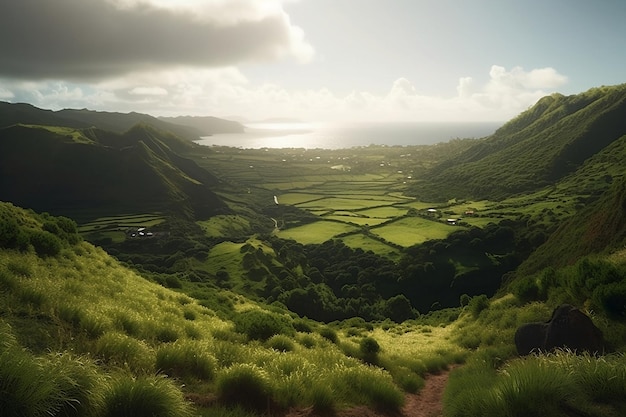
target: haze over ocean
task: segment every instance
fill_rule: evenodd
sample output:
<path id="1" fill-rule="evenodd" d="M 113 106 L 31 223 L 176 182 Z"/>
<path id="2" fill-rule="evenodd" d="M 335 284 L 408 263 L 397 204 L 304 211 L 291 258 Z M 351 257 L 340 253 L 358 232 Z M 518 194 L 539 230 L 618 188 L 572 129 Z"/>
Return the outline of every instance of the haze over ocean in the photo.
<path id="1" fill-rule="evenodd" d="M 399 146 L 422 145 L 429 145 L 458 138 L 481 138 L 492 134 L 505 122 L 477 122 L 473 123 L 461 122 L 382 122 L 378 123 L 329 124 L 288 123 L 260 123 L 246 124 L 246 132 L 241 134 L 220 134 L 204 137 L 198 143 L 207 146 L 214 145 L 256 149 L 263 148 L 308 148 L 338 149 L 374 145 Z"/>

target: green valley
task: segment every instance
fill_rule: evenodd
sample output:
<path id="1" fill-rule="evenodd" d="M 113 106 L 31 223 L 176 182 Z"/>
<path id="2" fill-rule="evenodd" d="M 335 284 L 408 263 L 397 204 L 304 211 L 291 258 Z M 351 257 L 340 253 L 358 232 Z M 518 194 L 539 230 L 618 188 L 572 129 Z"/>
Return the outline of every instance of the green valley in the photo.
<path id="1" fill-rule="evenodd" d="M 615 417 L 626 413 L 626 177 L 626 125 L 623 119 L 626 85 L 596 88 L 576 96 L 549 95 L 484 139 L 459 139 L 430 146 L 369 146 L 346 149 L 248 149 L 198 146 L 193 141 L 208 122 L 232 130 L 235 125 L 212 120 L 163 119 L 82 111 L 50 112 L 6 103 L 0 130 L 0 330 L 0 409 L 9 416 L 327 416 L 363 410 L 372 415 L 402 415 L 407 397 L 420 391 L 431 374 L 451 371 L 444 399 L 444 416 L 522 415 Z M 514 344 L 515 329 L 527 322 L 547 322 L 553 309 L 564 302 L 580 307 L 604 334 L 604 355 L 558 350 L 519 358 Z M 122 129 L 123 121 L 140 120 Z"/>

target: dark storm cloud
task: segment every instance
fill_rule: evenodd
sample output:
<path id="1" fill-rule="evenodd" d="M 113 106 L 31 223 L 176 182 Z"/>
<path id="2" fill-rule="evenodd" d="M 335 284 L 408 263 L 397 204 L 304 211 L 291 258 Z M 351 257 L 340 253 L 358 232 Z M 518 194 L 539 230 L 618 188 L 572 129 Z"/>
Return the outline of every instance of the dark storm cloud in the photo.
<path id="1" fill-rule="evenodd" d="M 222 25 L 217 16 L 212 20 L 198 18 L 191 13 L 159 8 L 145 4 L 122 8 L 117 7 L 105 0 L 3 0 L 0 9 L 0 76 L 24 79 L 64 78 L 79 79 L 98 79 L 139 70 L 176 66 L 223 66 L 256 59 L 272 59 L 290 50 L 293 35 L 288 20 L 281 13 L 254 20 L 241 20 Z"/>

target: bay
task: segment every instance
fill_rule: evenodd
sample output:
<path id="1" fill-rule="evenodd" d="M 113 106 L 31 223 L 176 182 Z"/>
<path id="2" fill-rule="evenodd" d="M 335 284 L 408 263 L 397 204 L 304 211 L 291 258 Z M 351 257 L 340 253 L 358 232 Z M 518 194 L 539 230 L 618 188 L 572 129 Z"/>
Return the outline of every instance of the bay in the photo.
<path id="1" fill-rule="evenodd" d="M 456 122 L 452 123 L 434 122 L 399 122 L 385 123 L 372 123 L 330 124 L 296 123 L 251 123 L 246 125 L 245 133 L 217 134 L 201 138 L 197 143 L 207 146 L 225 146 L 249 149 L 274 148 L 338 149 L 374 145 L 397 146 L 428 145 L 460 138 L 480 138 L 492 135 L 504 122 Z"/>

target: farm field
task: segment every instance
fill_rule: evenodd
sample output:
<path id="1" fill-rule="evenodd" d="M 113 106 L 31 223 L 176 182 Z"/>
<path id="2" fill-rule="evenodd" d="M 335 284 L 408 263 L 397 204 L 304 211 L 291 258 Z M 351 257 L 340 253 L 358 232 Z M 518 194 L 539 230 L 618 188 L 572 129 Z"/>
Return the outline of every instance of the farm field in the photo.
<path id="1" fill-rule="evenodd" d="M 282 230 L 277 233 L 278 237 L 285 239 L 292 239 L 304 244 L 318 244 L 334 238 L 338 235 L 350 232 L 357 230 L 356 227 L 338 222 L 321 220 L 313 223 L 288 229 Z"/>
<path id="2" fill-rule="evenodd" d="M 420 179 L 414 168 L 431 164 L 430 156 L 421 155 L 419 147 L 373 147 L 337 150 L 273 149 L 242 149 L 219 147 L 204 152 L 197 162 L 229 183 L 234 183 L 249 187 L 247 193 L 223 188 L 220 193 L 244 204 L 247 200 L 292 207 L 316 217 L 320 220 L 304 224 L 277 217 L 277 236 L 304 244 L 321 243 L 330 239 L 340 239 L 350 246 L 393 256 L 398 247 L 407 247 L 433 239 L 443 239 L 456 230 L 469 227 L 484 227 L 489 224 L 528 215 L 548 221 L 556 216 L 567 215 L 577 202 L 564 197 L 555 190 L 545 190 L 532 195 L 517 197 L 501 201 L 462 201 L 435 202 L 423 201 L 403 193 L 411 183 Z M 223 222 L 203 223 L 208 235 L 214 237 L 227 237 L 228 233 L 246 228 L 236 220 L 231 227 L 224 226 Z"/>
<path id="3" fill-rule="evenodd" d="M 421 243 L 430 239 L 443 239 L 453 232 L 459 230 L 460 226 L 450 225 L 418 217 L 407 217 L 372 229 L 371 232 L 385 240 L 401 246 L 406 247 Z"/>
<path id="4" fill-rule="evenodd" d="M 126 232 L 130 229 L 150 228 L 159 225 L 165 221 L 165 217 L 160 213 L 145 213 L 143 214 L 133 214 L 114 216 L 101 217 L 95 220 L 79 225 L 78 232 L 85 236 L 90 236 L 90 239 L 110 239 L 114 242 L 123 242 L 126 238 Z"/>

